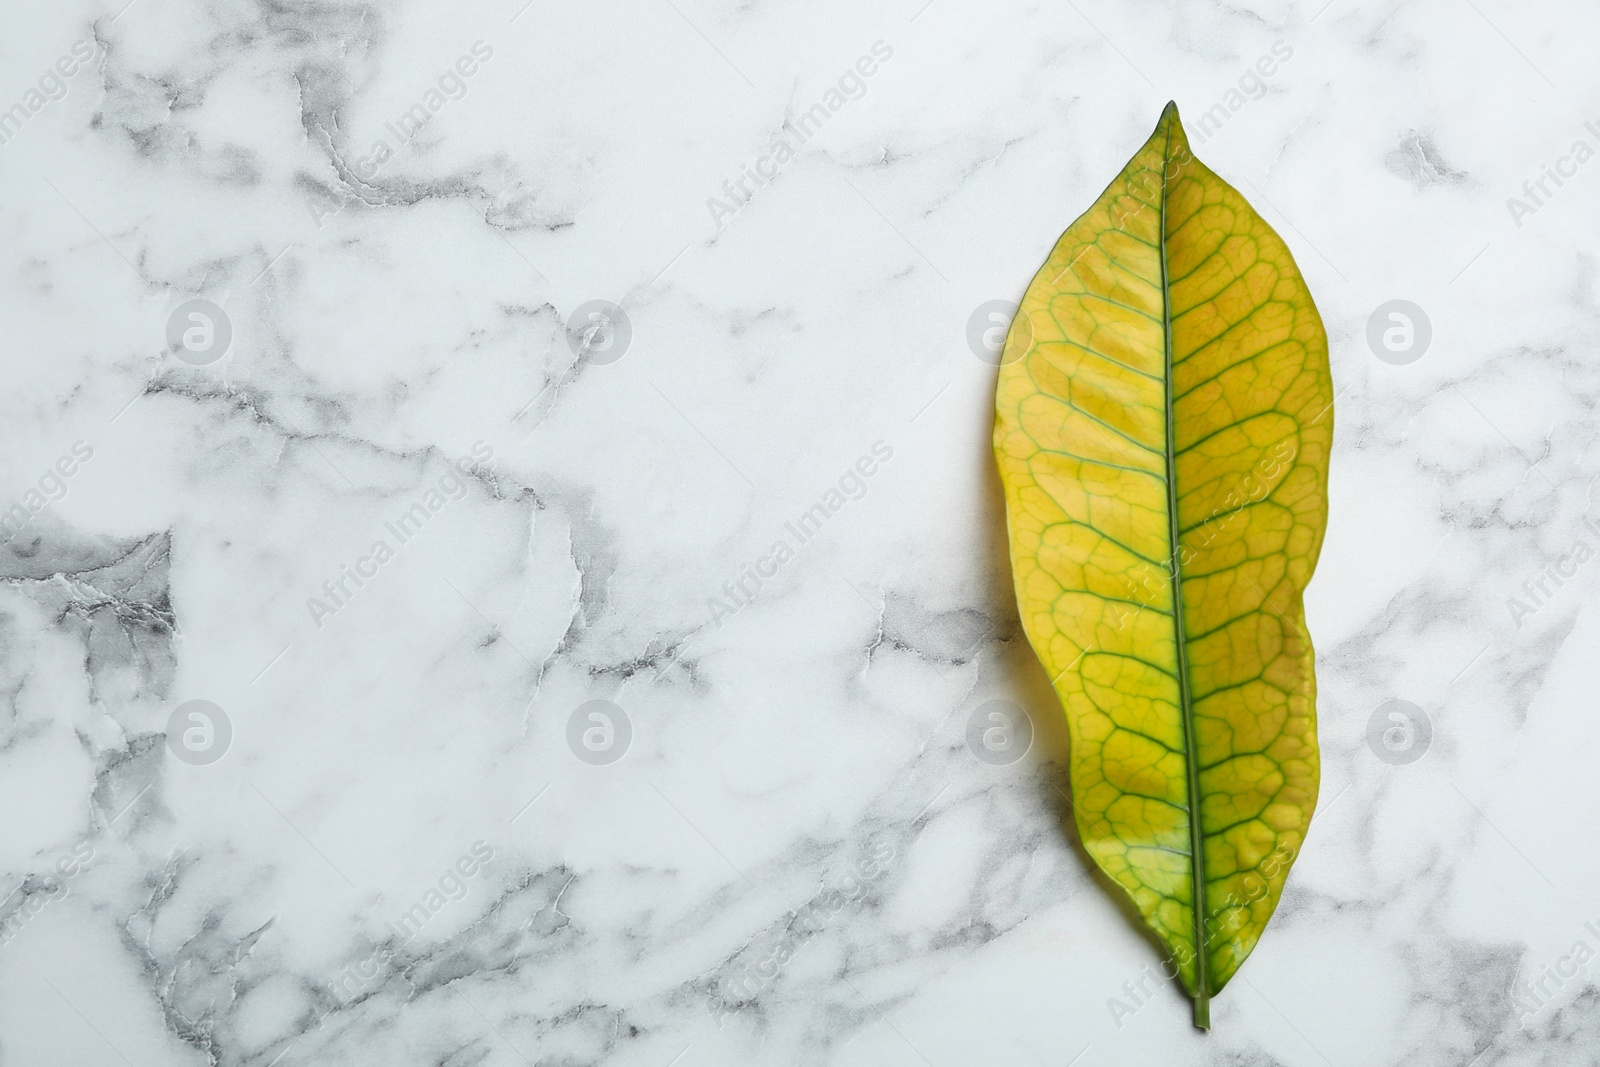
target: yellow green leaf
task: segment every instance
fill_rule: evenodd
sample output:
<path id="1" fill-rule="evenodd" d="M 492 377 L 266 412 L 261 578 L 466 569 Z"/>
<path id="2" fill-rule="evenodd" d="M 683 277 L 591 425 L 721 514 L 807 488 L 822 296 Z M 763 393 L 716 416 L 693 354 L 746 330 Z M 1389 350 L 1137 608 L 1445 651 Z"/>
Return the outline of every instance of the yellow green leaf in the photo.
<path id="1" fill-rule="evenodd" d="M 1174 105 L 1168 104 L 1153 134 L 1089 210 L 1067 229 L 1031 283 L 1007 336 L 998 382 L 994 446 L 1005 495 L 1014 579 L 1022 624 L 1060 699 L 1069 727 L 1073 812 L 1083 845 L 1169 950 L 1201 1026 L 1209 1026 L 1209 1003 L 1257 944 L 1305 838 L 1319 788 L 1313 655 L 1301 603 L 1325 534 L 1333 394 L 1324 327 L 1289 249 L 1243 197 L 1192 155 Z"/>

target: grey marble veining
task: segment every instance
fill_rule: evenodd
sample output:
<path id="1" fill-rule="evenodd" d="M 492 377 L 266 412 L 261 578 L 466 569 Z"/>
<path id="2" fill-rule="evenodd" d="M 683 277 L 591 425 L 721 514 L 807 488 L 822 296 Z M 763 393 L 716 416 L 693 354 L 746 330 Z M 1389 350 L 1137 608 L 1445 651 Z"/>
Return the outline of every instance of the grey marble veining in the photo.
<path id="1" fill-rule="evenodd" d="M 0 436 L 0 1064 L 32 1065 L 1056 1065 L 1564 1067 L 1600 1063 L 1599 721 L 1591 672 L 1600 648 L 1596 223 L 1600 223 L 1600 89 L 1591 58 L 1600 15 L 1580 3 L 1065 4 L 702 2 L 400 4 L 72 0 L 8 11 L 0 61 L 5 397 Z M 1159 956 L 1078 848 L 1067 809 L 1061 715 L 1017 625 L 989 447 L 994 369 L 984 342 L 1055 240 L 1141 143 L 1168 98 L 1177 99 L 1200 156 L 1251 199 L 1293 248 L 1328 324 L 1338 393 L 1328 541 L 1307 601 L 1320 682 L 1323 799 L 1277 917 L 1199 1035 Z"/>

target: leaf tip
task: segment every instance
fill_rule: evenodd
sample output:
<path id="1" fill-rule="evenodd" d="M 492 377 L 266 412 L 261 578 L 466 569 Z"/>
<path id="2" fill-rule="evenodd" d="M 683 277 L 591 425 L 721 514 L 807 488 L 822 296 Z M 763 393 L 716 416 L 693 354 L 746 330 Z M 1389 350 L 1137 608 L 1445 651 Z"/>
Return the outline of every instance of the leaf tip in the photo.
<path id="1" fill-rule="evenodd" d="M 1162 135 L 1163 131 L 1171 139 L 1169 144 L 1187 146 L 1187 135 L 1180 118 L 1177 105 L 1175 100 L 1169 100 L 1162 112 L 1156 128 L 1155 135 Z"/>

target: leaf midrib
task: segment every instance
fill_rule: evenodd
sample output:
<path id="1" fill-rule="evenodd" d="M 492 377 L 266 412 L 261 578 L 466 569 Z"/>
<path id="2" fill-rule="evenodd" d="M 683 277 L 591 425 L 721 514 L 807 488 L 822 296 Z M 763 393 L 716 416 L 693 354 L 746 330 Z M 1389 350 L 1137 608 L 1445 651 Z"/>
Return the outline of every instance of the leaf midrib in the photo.
<path id="1" fill-rule="evenodd" d="M 1173 614 L 1179 707 L 1184 736 L 1190 844 L 1191 894 L 1195 951 L 1195 1022 L 1201 1027 L 1209 1027 L 1209 967 L 1204 925 L 1205 907 L 1202 833 L 1199 806 L 1199 772 L 1192 699 L 1189 685 L 1179 545 L 1179 525 L 1177 499 L 1173 381 L 1173 357 L 1171 299 L 1168 257 L 1167 215 L 1173 122 L 1169 115 L 1162 155 L 1162 173 L 1158 239 L 1162 290 L 1162 321 L 1164 337 L 1164 400 L 1166 431 L 1164 452 L 1168 509 L 1169 561 L 1173 595 Z"/>

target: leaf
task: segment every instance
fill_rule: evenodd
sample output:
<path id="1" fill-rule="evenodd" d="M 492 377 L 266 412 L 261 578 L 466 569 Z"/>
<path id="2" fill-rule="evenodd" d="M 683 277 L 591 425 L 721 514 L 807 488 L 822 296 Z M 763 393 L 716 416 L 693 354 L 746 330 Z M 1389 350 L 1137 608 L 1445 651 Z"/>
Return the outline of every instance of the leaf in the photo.
<path id="1" fill-rule="evenodd" d="M 1318 791 L 1313 654 L 1301 602 L 1323 541 L 1333 398 L 1325 329 L 1286 245 L 1240 194 L 1192 156 L 1175 105 L 1169 103 L 1149 140 L 1088 211 L 1067 229 L 1030 285 L 1009 331 L 997 386 L 995 450 L 1005 494 L 1012 564 L 1021 620 L 1067 714 L 1074 818 L 1085 848 L 1167 947 L 1195 1006 L 1196 1026 L 1209 1027 L 1209 1002 L 1252 951 L 1273 911 L 1306 834 Z"/>

